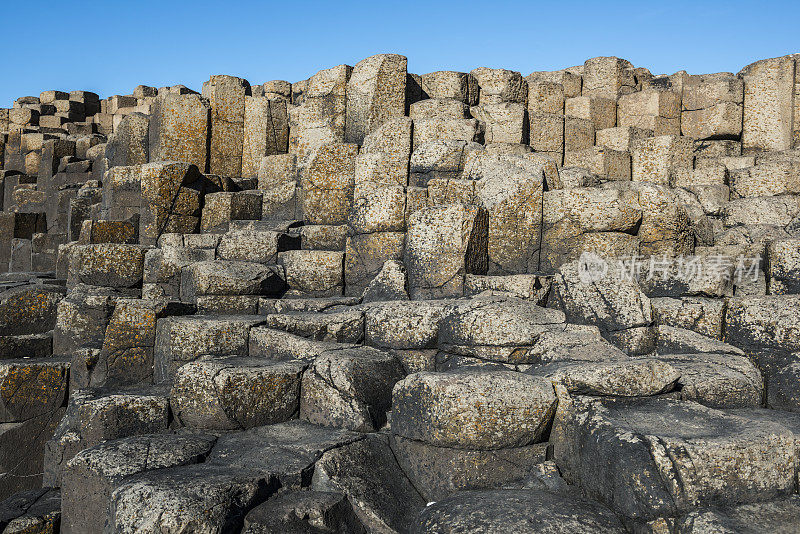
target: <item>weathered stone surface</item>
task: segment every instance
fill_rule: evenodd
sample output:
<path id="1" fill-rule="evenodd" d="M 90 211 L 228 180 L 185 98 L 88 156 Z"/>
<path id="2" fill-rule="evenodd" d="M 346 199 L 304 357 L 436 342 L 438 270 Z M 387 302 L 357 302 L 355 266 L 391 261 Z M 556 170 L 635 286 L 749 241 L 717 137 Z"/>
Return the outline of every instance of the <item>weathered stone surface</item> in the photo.
<path id="1" fill-rule="evenodd" d="M 439 348 L 447 352 L 483 358 L 488 360 L 511 363 L 527 363 L 528 348 L 535 345 L 542 333 L 555 330 L 560 332 L 564 327 L 564 314 L 560 311 L 536 306 L 527 301 L 511 298 L 505 299 L 501 297 L 479 297 L 475 299 L 458 303 L 447 309 L 440 324 L 438 342 Z"/>
<path id="2" fill-rule="evenodd" d="M 460 295 L 463 291 L 463 280 L 466 273 L 485 274 L 488 267 L 488 257 L 486 252 L 488 233 L 488 219 L 486 211 L 471 205 L 455 204 L 428 208 L 414 213 L 410 216 L 404 261 L 409 275 L 409 292 L 412 299 L 424 299 Z"/>
<path id="3" fill-rule="evenodd" d="M 106 329 L 113 311 L 116 300 L 124 295 L 110 288 L 102 288 L 91 286 L 80 285 L 72 288 L 69 295 L 58 303 L 57 319 L 53 332 L 53 353 L 57 355 L 69 355 L 76 349 L 80 347 L 90 347 L 101 348 L 103 343 Z"/>
<path id="4" fill-rule="evenodd" d="M 628 397 L 651 396 L 671 391 L 681 375 L 679 370 L 661 360 L 645 359 L 615 360 L 605 362 L 559 362 L 532 368 L 529 372 L 536 376 L 542 376 L 564 386 L 570 394 L 600 396 L 613 396 Z"/>
<path id="5" fill-rule="evenodd" d="M 258 474 L 246 469 L 232 469 L 226 466 L 200 464 L 196 466 L 179 467 L 157 470 L 133 476 L 122 483 L 112 492 L 109 502 L 107 521 L 108 528 L 118 532 L 155 531 L 169 529 L 202 532 L 220 532 L 240 527 L 244 513 L 271 493 L 268 482 Z"/>
<path id="6" fill-rule="evenodd" d="M 428 501 L 438 501 L 459 490 L 491 488 L 518 478 L 520 474 L 538 463 L 544 461 L 547 444 L 535 444 L 521 447 L 492 450 L 470 450 L 433 446 L 421 441 L 409 440 L 396 435 L 391 435 L 391 447 L 398 462 L 414 485 Z"/>
<path id="7" fill-rule="evenodd" d="M 475 78 L 480 89 L 480 104 L 490 104 L 506 102 L 517 102 L 525 104 L 527 97 L 527 89 L 526 84 L 520 73 L 504 69 L 495 69 L 483 67 L 472 70 L 470 74 Z"/>
<path id="8" fill-rule="evenodd" d="M 653 305 L 654 321 L 659 324 L 688 329 L 716 339 L 721 339 L 723 332 L 725 305 L 724 300 L 693 298 L 688 297 L 683 299 L 667 298 L 656 298 L 651 300 Z"/>
<path id="9" fill-rule="evenodd" d="M 54 532 L 58 529 L 61 516 L 60 504 L 61 506 L 60 492 L 56 489 L 35 489 L 27 491 L 19 492 L 0 503 L 0 529 L 9 534 L 21 534 L 29 532 L 40 532 L 45 533 Z"/>
<path id="10" fill-rule="evenodd" d="M 681 135 L 681 94 L 673 91 L 644 90 L 622 96 L 618 101 L 618 125 L 622 127 L 633 127 L 653 131 L 654 136 L 671 135 Z"/>
<path id="11" fill-rule="evenodd" d="M 115 131 L 106 144 L 105 151 L 105 157 L 108 161 L 108 167 L 146 164 L 149 160 L 149 116 L 139 113 L 132 113 L 124 117 Z"/>
<path id="12" fill-rule="evenodd" d="M 263 199 L 260 195 L 247 192 L 217 192 L 205 196 L 205 202 L 201 222 L 201 230 L 206 231 L 219 228 L 226 229 L 231 220 L 261 220 Z"/>
<path id="13" fill-rule="evenodd" d="M 210 106 L 207 100 L 195 94 L 182 95 L 169 93 L 158 97 L 152 105 L 149 133 L 149 151 L 150 161 L 180 161 L 193 164 L 202 170 L 207 169 L 208 155 L 207 140 L 210 124 Z"/>
<path id="14" fill-rule="evenodd" d="M 679 373 L 680 397 L 684 399 L 693 400 L 709 407 L 718 408 L 756 406 L 761 405 L 764 393 L 763 380 L 758 368 L 748 359 L 742 356 L 730 354 L 665 354 L 658 357 L 658 361 L 667 362 Z"/>
<path id="15" fill-rule="evenodd" d="M 395 54 L 381 54 L 364 59 L 356 64 L 348 81 L 346 115 L 345 142 L 362 144 L 366 135 L 373 131 L 388 119 L 403 116 L 406 108 L 406 71 L 407 59 L 403 56 Z"/>
<path id="16" fill-rule="evenodd" d="M 216 440 L 213 436 L 199 434 L 179 435 L 167 435 L 138 436 L 105 442 L 80 452 L 66 464 L 62 478 L 62 507 L 61 532 L 67 533 L 92 532 L 103 532 L 108 502 L 114 487 L 125 477 L 146 471 L 196 463 L 203 461 Z"/>
<path id="17" fill-rule="evenodd" d="M 309 163 L 302 177 L 303 197 L 303 211 L 306 222 L 313 224 L 342 224 L 347 222 L 347 217 L 352 206 L 355 168 L 355 159 L 358 153 L 358 145 L 352 144 L 334 144 L 323 145 L 317 152 L 315 156 Z"/>
<path id="18" fill-rule="evenodd" d="M 369 345 L 384 349 L 416 349 L 435 348 L 442 318 L 448 305 L 447 301 L 428 301 L 395 302 L 379 303 L 367 308 L 365 312 L 365 343 Z"/>
<path id="19" fill-rule="evenodd" d="M 734 74 L 656 74 L 616 57 L 598 57 L 568 68 L 528 75 L 500 68 L 409 74 L 404 56 L 382 54 L 320 71 L 304 80 L 251 84 L 234 76 L 211 76 L 200 95 L 186 86 L 136 87 L 127 96 L 48 90 L 0 110 L 0 377 L 0 498 L 43 485 L 65 487 L 63 530 L 75 532 L 408 532 L 417 530 L 681 532 L 796 529 L 792 514 L 800 448 L 800 304 L 800 62 L 800 53 L 757 62 Z M 33 492 L 0 505 L 0 531 L 57 531 L 62 505 L 56 492 Z M 191 436 L 200 428 L 218 435 L 195 453 L 166 445 Z M 85 461 L 71 482 L 70 459 L 88 447 Z"/>
<path id="20" fill-rule="evenodd" d="M 43 285 L 33 285 L 14 288 L 10 288 L 0 294 L 0 335 L 21 335 L 39 333 L 52 329 L 56 324 L 58 306 L 64 295 L 64 289 L 57 286 Z"/>
<path id="21" fill-rule="evenodd" d="M 284 313 L 266 314 L 264 320 L 266 326 L 286 331 L 298 335 L 321 341 L 329 341 L 341 343 L 358 343 L 363 339 L 364 327 L 364 320 L 363 313 L 357 309 L 346 309 L 342 311 L 333 311 L 322 313 L 311 311 L 291 311 Z"/>
<path id="22" fill-rule="evenodd" d="M 794 90 L 793 76 L 795 69 L 794 60 L 788 56 L 762 60 L 745 67 L 739 74 L 744 79 L 744 118 L 742 135 L 743 149 L 748 150 L 785 150 L 792 147 L 791 130 L 793 115 L 792 101 Z"/>
<path id="23" fill-rule="evenodd" d="M 69 368 L 69 361 L 63 359 L 9 359 L 0 361 L 0 423 L 23 421 L 39 416 L 53 413 L 64 404 Z"/>
<path id="24" fill-rule="evenodd" d="M 796 526 L 796 518 L 800 510 L 800 501 L 795 497 L 790 499 L 760 503 L 700 510 L 692 512 L 678 522 L 676 531 L 680 534 L 703 534 L 715 532 L 754 532 L 763 531 L 782 532 L 790 533 Z"/>
<path id="25" fill-rule="evenodd" d="M 487 176 L 477 182 L 476 189 L 477 201 L 488 211 L 488 233 L 487 252 L 489 261 L 488 274 L 499 274 L 524 273 L 538 270 L 543 185 L 545 175 L 543 166 L 527 165 L 525 160 L 517 162 L 511 161 L 499 161 L 485 169 Z"/>
<path id="26" fill-rule="evenodd" d="M 60 408 L 56 411 L 28 419 L 24 421 L 0 424 L 0 483 L 0 499 L 5 499 L 17 492 L 43 487 L 50 487 L 54 485 L 49 481 L 47 475 L 43 476 L 43 455 L 47 441 L 52 436 L 64 414 L 64 409 Z"/>
<path id="27" fill-rule="evenodd" d="M 194 428 L 225 430 L 244 429 L 282 422 L 295 417 L 298 411 L 300 390 L 300 377 L 305 366 L 300 362 L 264 362 L 254 358 L 234 357 L 206 357 L 183 365 L 176 371 L 170 396 L 174 414 L 184 425 Z"/>
<path id="28" fill-rule="evenodd" d="M 64 418 L 58 417 L 60 422 L 44 448 L 44 485 L 49 486 L 60 486 L 62 467 L 81 450 L 94 446 L 104 441 L 136 435 L 165 432 L 169 424 L 169 401 L 165 393 L 157 389 L 138 388 L 113 391 L 90 389 L 80 390 L 72 394 Z"/>
<path id="29" fill-rule="evenodd" d="M 215 355 L 219 356 L 236 355 L 243 356 L 248 354 L 249 329 L 263 323 L 263 318 L 256 316 L 185 316 L 160 319 L 157 324 L 154 358 L 154 382 L 170 381 L 176 370 L 184 364 L 192 361 L 203 355 Z"/>
<path id="30" fill-rule="evenodd" d="M 267 295 L 280 293 L 285 287 L 284 273 L 276 266 L 240 261 L 213 260 L 193 263 L 181 269 L 180 295 L 182 300 L 189 302 L 195 297 L 203 295 Z"/>
<path id="31" fill-rule="evenodd" d="M 673 135 L 664 135 L 656 137 L 641 139 L 634 142 L 631 149 L 632 157 L 632 180 L 642 182 L 651 182 L 657 184 L 669 184 L 672 168 L 693 167 L 693 145 L 689 139 Z"/>
<path id="32" fill-rule="evenodd" d="M 583 68 L 583 75 L 582 96 L 607 98 L 616 100 L 619 96 L 633 92 L 635 87 L 635 82 L 631 62 L 615 57 L 597 57 L 585 61 Z"/>
<path id="33" fill-rule="evenodd" d="M 554 277 L 554 288 L 568 321 L 583 324 L 596 324 L 604 336 L 627 352 L 633 354 L 644 354 L 653 350 L 655 343 L 655 331 L 652 327 L 652 308 L 649 299 L 644 295 L 636 282 L 621 276 L 620 269 L 612 264 L 605 275 L 597 279 L 587 271 L 588 263 L 582 264 L 580 261 L 562 265 Z"/>
<path id="34" fill-rule="evenodd" d="M 393 393 L 392 432 L 402 437 L 422 441 L 437 446 L 467 449 L 487 450 L 508 447 L 519 447 L 529 445 L 540 440 L 549 423 L 556 405 L 556 399 L 551 383 L 542 378 L 505 371 L 465 371 L 438 373 L 425 372 L 412 374 L 397 384 Z"/>
<path id="35" fill-rule="evenodd" d="M 358 534 L 365 533 L 364 528 L 354 511 L 346 496 L 341 492 L 311 491 L 297 491 L 275 497 L 253 508 L 245 517 L 242 533 L 255 534 L 273 532 L 297 532 L 318 530 Z"/>
<path id="36" fill-rule="evenodd" d="M 331 350 L 319 356 L 304 374 L 302 381 L 302 395 L 300 401 L 300 418 L 319 425 L 339 427 L 362 432 L 370 432 L 378 429 L 385 423 L 386 413 L 392 403 L 392 388 L 405 374 L 399 360 L 389 353 L 366 347 L 347 350 Z"/>
<path id="37" fill-rule="evenodd" d="M 482 148 L 476 143 L 457 140 L 438 140 L 418 145 L 412 153 L 410 161 L 410 185 L 426 187 L 430 180 L 437 178 L 457 178 L 464 168 L 465 152 Z"/>
<path id="38" fill-rule="evenodd" d="M 335 491 L 347 494 L 356 514 L 368 531 L 386 532 L 407 531 L 420 509 L 424 507 L 425 502 L 403 472 L 394 457 L 385 437 L 379 434 L 370 434 L 366 438 L 336 449 L 325 452 L 315 466 L 310 488 L 317 491 Z"/>
<path id="39" fill-rule="evenodd" d="M 243 127 L 242 177 L 257 177 L 263 157 L 278 154 L 285 154 L 288 150 L 288 144 L 289 128 L 287 102 L 258 96 L 245 96 Z"/>
<path id="40" fill-rule="evenodd" d="M 305 168 L 318 149 L 326 144 L 335 142 L 342 143 L 345 137 L 347 94 L 347 85 L 353 68 L 344 64 L 317 72 L 309 79 L 301 101 L 295 100 L 296 106 L 289 107 L 290 124 L 289 153 L 298 156 L 298 168 Z M 301 84 L 293 84 L 295 89 Z"/>
<path id="41" fill-rule="evenodd" d="M 379 273 L 386 261 L 396 261 L 403 260 L 406 238 L 406 234 L 401 232 L 377 232 L 375 233 L 349 236 L 346 241 L 344 265 L 345 291 L 347 295 L 360 295 L 375 276 Z"/>
<path id="42" fill-rule="evenodd" d="M 203 97 L 207 98 L 211 107 L 210 120 L 211 138 L 209 146 L 209 169 L 212 173 L 224 176 L 242 176 L 242 159 L 245 107 L 245 98 L 250 89 L 249 84 L 246 80 L 232 76 L 222 75 L 212 75 L 208 82 L 204 82 L 202 90 Z"/>
<path id="43" fill-rule="evenodd" d="M 344 253 L 340 252 L 315 250 L 294 250 L 283 252 L 278 255 L 278 262 L 284 269 L 288 288 L 307 295 L 320 297 L 342 295 L 344 283 Z"/>
<path id="44" fill-rule="evenodd" d="M 571 260 L 575 260 L 584 252 L 593 252 L 602 256 L 627 256 L 626 252 L 633 248 L 638 254 L 638 243 L 630 233 L 641 223 L 642 209 L 635 194 L 626 191 L 612 190 L 599 190 L 591 188 L 558 189 L 543 194 L 543 219 L 542 248 L 540 258 L 540 268 L 548 272 Z M 610 249 L 610 254 L 601 254 L 601 247 L 592 246 L 592 234 L 598 234 L 606 244 L 612 235 L 617 237 L 618 246 Z"/>
<path id="45" fill-rule="evenodd" d="M 450 497 L 428 506 L 420 515 L 411 531 L 415 533 L 439 533 L 467 531 L 483 534 L 505 531 L 523 534 L 542 532 L 562 533 L 583 532 L 598 532 L 621 533 L 626 531 L 620 521 L 610 510 L 595 502 L 546 491 L 521 489 L 509 490 L 465 491 L 456 493 Z"/>
<path id="46" fill-rule="evenodd" d="M 81 283 L 98 286 L 118 288 L 129 288 L 139 286 L 142 282 L 145 248 L 138 245 L 131 245 L 111 243 L 100 243 L 102 244 L 81 245 L 71 248 L 70 253 L 68 280 L 68 284 L 73 285 Z"/>
<path id="47" fill-rule="evenodd" d="M 430 99 L 454 99 L 463 102 L 468 105 L 473 105 L 477 104 L 479 90 L 477 81 L 473 75 L 469 73 L 450 71 L 438 71 L 421 75 L 421 83 L 423 91 L 428 95 Z"/>
<path id="48" fill-rule="evenodd" d="M 766 500 L 783 496 L 792 490 L 796 462 L 793 435 L 782 426 L 767 422 L 756 423 L 690 402 L 651 398 L 631 400 L 599 401 L 586 398 L 569 400 L 561 395 L 551 437 L 556 461 L 569 482 L 579 484 L 592 496 L 606 502 L 620 514 L 631 519 L 647 521 L 660 516 L 675 516 L 691 510 L 704 501 L 731 503 Z M 622 481 L 637 480 L 637 485 Z"/>
<path id="49" fill-rule="evenodd" d="M 731 76 L 720 79 L 718 78 L 701 79 L 697 82 L 684 87 L 682 98 L 681 131 L 683 135 L 697 139 L 722 139 L 741 136 L 743 111 L 744 83 L 740 78 Z"/>

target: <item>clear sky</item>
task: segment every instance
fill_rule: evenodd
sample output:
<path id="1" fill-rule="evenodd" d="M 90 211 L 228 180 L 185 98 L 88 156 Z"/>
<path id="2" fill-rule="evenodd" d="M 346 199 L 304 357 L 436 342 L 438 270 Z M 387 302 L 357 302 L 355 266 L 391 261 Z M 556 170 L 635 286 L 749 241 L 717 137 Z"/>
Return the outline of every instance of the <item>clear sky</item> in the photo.
<path id="1" fill-rule="evenodd" d="M 675 0 L 530 2 L 492 1 L 323 2 L 283 0 L 279 2 L 186 0 L 66 2 L 0 0 L 5 30 L 0 81 L 0 107 L 10 106 L 16 96 L 37 95 L 43 90 L 91 90 L 102 96 L 131 93 L 137 84 L 161 86 L 181 83 L 197 90 L 212 73 L 242 76 L 254 84 L 274 79 L 303 80 L 318 70 L 343 63 L 352 64 L 375 53 L 392 52 L 407 55 L 409 71 L 419 73 L 441 70 L 469 70 L 478 66 L 501 67 L 528 73 L 537 70 L 553 70 L 579 64 L 591 56 L 616 55 L 660 74 L 684 69 L 692 73 L 736 71 L 751 61 L 800 51 L 800 0 L 772 1 L 693 1 Z"/>

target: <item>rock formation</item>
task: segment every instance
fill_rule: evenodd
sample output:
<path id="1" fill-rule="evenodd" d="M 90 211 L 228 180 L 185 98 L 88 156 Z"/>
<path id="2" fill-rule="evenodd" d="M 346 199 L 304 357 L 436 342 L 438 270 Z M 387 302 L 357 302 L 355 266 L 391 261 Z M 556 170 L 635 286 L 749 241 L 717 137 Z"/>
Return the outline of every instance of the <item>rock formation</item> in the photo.
<path id="1" fill-rule="evenodd" d="M 617 57 L 599 57 L 560 71 L 523 74 L 498 68 L 412 74 L 403 55 L 385 54 L 323 70 L 302 81 L 253 84 L 237 76 L 213 75 L 199 93 L 183 86 L 147 87 L 104 99 L 86 91 L 45 91 L 0 110 L 0 518 L 0 533 L 437 533 L 630 532 L 634 533 L 797 532 L 800 518 L 800 54 L 759 61 L 734 73 L 656 75 Z"/>

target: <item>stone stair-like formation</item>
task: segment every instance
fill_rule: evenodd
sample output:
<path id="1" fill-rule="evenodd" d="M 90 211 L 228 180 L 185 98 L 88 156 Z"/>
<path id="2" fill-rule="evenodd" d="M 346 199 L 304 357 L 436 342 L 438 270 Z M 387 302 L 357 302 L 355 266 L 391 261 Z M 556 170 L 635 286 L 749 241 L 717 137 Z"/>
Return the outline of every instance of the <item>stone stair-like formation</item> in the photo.
<path id="1" fill-rule="evenodd" d="M 623 532 L 627 533 L 800 532 L 800 54 L 759 61 L 734 73 L 655 75 L 620 58 L 600 57 L 561 71 L 522 73 L 496 68 L 412 74 L 403 55 L 385 54 L 324 70 L 301 82 L 271 81 L 256 86 L 239 77 L 214 75 L 198 93 L 183 86 L 146 87 L 102 100 L 91 92 L 44 91 L 0 113 L 0 533 L 446 533 Z"/>

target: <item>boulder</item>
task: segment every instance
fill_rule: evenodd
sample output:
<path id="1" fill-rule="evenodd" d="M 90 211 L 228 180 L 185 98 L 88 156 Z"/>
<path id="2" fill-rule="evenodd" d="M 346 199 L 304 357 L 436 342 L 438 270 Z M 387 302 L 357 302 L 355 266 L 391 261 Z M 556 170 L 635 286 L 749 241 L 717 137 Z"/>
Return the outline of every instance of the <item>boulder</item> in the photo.
<path id="1" fill-rule="evenodd" d="M 146 471 L 202 462 L 215 442 L 215 437 L 200 434 L 178 435 L 164 434 L 138 436 L 105 442 L 80 452 L 66 464 L 62 478 L 62 506 L 61 533 L 99 533 L 103 531 L 109 499 L 114 488 L 125 477 Z"/>
<path id="2" fill-rule="evenodd" d="M 398 532 L 407 531 L 420 509 L 424 507 L 425 502 L 403 472 L 394 457 L 385 437 L 379 434 L 371 434 L 362 439 L 336 449 L 326 451 L 315 465 L 311 482 L 311 489 L 317 491 L 331 491 L 345 493 L 359 518 L 367 531 L 384 532 Z"/>
<path id="3" fill-rule="evenodd" d="M 425 508 L 417 519 L 411 531 L 416 534 L 442 534 L 461 531 L 488 534 L 498 532 L 515 532 L 521 534 L 531 534 L 541 532 L 563 533 L 584 532 L 598 532 L 621 533 L 626 531 L 619 519 L 607 508 L 598 503 L 584 499 L 547 491 L 523 489 L 515 490 L 492 489 L 481 491 L 462 491 Z"/>
<path id="4" fill-rule="evenodd" d="M 549 423 L 556 405 L 556 398 L 550 382 L 543 378 L 506 371 L 486 371 L 464 370 L 444 373 L 421 372 L 413 374 L 398 382 L 393 392 L 392 433 L 405 438 L 423 441 L 431 445 L 463 449 L 486 450 L 510 447 L 521 447 L 540 441 Z"/>
<path id="5" fill-rule="evenodd" d="M 594 274 L 588 271 L 589 264 L 578 261 L 562 265 L 554 278 L 554 288 L 558 301 L 564 310 L 567 321 L 582 324 L 595 324 L 605 337 L 630 354 L 643 354 L 653 351 L 655 344 L 655 331 L 652 326 L 652 305 L 635 281 L 622 276 L 622 269 L 618 266 L 605 264 L 607 271 Z"/>
<path id="6" fill-rule="evenodd" d="M 204 355 L 228 356 L 232 355 L 247 356 L 250 328 L 264 323 L 263 317 L 257 316 L 184 316 L 159 319 L 156 328 L 156 341 L 154 353 L 154 381 L 158 383 L 170 381 L 179 367 Z"/>
<path id="7" fill-rule="evenodd" d="M 182 366 L 175 372 L 170 398 L 174 414 L 187 427 L 220 430 L 236 430 L 277 423 L 296 417 L 299 405 L 301 375 L 306 365 L 298 361 L 275 362 L 243 357 L 203 357 Z"/>
<path id="8" fill-rule="evenodd" d="M 409 275 L 409 292 L 412 299 L 424 299 L 462 295 L 464 276 L 469 273 L 484 274 L 488 267 L 487 247 L 488 227 L 488 219 L 486 210 L 470 205 L 455 204 L 428 208 L 412 214 L 408 223 L 408 230 L 404 260 Z"/>
<path id="9" fill-rule="evenodd" d="M 392 388 L 405 374 L 400 362 L 392 354 L 367 347 L 345 350 L 330 350 L 320 355 L 303 375 L 300 405 L 300 418 L 319 425 L 339 427 L 362 432 L 376 431 L 385 423 L 386 413 L 392 403 Z"/>
<path id="10" fill-rule="evenodd" d="M 622 516 L 635 521 L 646 522 L 659 517 L 674 517 L 692 510 L 704 502 L 740 503 L 774 499 L 791 493 L 796 469 L 796 454 L 793 435 L 783 426 L 767 422 L 757 423 L 691 402 L 654 398 L 615 400 L 595 400 L 584 397 L 570 400 L 562 395 L 551 435 L 555 460 L 568 482 L 579 485 L 591 496 L 605 502 Z"/>

